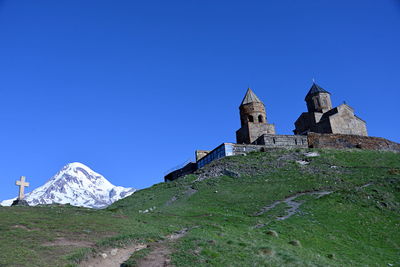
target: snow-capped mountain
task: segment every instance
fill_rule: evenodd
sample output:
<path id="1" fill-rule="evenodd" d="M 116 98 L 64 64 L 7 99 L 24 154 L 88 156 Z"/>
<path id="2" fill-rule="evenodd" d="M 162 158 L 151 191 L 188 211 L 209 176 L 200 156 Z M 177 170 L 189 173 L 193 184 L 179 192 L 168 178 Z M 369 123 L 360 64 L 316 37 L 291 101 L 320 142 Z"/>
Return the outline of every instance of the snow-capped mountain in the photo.
<path id="1" fill-rule="evenodd" d="M 112 185 L 109 181 L 83 164 L 79 163 L 70 163 L 64 167 L 54 176 L 42 186 L 25 195 L 25 199 L 29 204 L 33 206 L 41 204 L 70 204 L 74 206 L 78 206 L 92 208 L 104 208 L 118 200 L 133 194 L 136 190 L 132 188 L 126 188 Z M 10 206 L 15 199 L 0 201 L 0 205 L 5 206 Z"/>

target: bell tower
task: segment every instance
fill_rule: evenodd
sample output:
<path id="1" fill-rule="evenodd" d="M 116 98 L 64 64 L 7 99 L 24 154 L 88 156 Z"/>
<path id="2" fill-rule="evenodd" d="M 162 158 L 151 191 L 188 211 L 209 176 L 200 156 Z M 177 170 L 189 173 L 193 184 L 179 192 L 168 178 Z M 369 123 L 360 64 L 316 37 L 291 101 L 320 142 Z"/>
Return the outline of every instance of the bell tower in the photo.
<path id="1" fill-rule="evenodd" d="M 307 104 L 308 112 L 317 112 L 324 113 L 332 109 L 332 105 L 330 95 L 330 93 L 315 83 L 313 83 L 313 84 L 305 98 L 306 104 Z"/>
<path id="2" fill-rule="evenodd" d="M 261 135 L 266 134 L 275 134 L 275 126 L 272 124 L 268 124 L 266 113 L 265 105 L 254 93 L 249 87 L 245 96 L 239 108 L 240 111 L 241 127 L 236 133 L 237 141 L 238 144 L 250 144 L 257 140 Z"/>

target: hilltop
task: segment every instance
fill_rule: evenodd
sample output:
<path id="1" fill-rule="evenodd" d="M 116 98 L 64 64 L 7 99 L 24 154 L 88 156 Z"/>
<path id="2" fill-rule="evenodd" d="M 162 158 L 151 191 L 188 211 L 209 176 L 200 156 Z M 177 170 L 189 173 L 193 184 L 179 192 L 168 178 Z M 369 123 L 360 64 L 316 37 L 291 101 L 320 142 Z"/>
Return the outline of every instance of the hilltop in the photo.
<path id="1" fill-rule="evenodd" d="M 0 207 L 0 266 L 73 266 L 94 255 L 96 260 L 102 260 L 97 255 L 104 253 L 103 258 L 125 261 L 124 266 L 145 266 L 155 262 L 180 266 L 315 266 L 398 266 L 400 249 L 400 153 L 357 150 L 300 149 L 277 149 L 240 156 L 227 157 L 212 162 L 195 173 L 168 183 L 161 183 L 137 192 L 131 196 L 116 202 L 104 210 L 93 210 L 68 206 Z M 137 250 L 127 262 L 125 256 Z"/>

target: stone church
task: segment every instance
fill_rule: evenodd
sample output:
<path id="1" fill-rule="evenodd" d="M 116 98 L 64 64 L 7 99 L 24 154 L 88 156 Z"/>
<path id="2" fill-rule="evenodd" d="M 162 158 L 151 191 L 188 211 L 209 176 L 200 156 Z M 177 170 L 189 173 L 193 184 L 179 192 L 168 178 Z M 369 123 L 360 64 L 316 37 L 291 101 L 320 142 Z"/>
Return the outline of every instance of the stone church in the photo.
<path id="1" fill-rule="evenodd" d="M 264 134 L 275 134 L 275 127 L 273 124 L 269 124 L 267 120 L 266 111 L 264 103 L 258 98 L 249 87 L 245 96 L 239 108 L 240 114 L 241 127 L 236 133 L 237 144 L 251 144 Z"/>
<path id="2" fill-rule="evenodd" d="M 344 103 L 334 108 L 332 108 L 330 93 L 315 83 L 314 82 L 311 88 L 305 97 L 305 101 L 307 105 L 308 112 L 302 113 L 295 123 L 295 130 L 293 131 L 295 135 L 305 135 L 310 132 L 319 133 L 344 134 L 366 136 L 368 136 L 366 126 L 366 122 L 355 115 L 352 107 Z"/>
<path id="3" fill-rule="evenodd" d="M 338 107 L 332 108 L 330 93 L 314 83 L 305 98 L 307 105 L 308 112 L 302 113 L 295 123 L 294 135 L 277 135 L 275 129 L 275 125 L 268 122 L 265 105 L 255 94 L 249 87 L 239 108 L 241 128 L 236 131 L 236 143 L 223 143 L 212 150 L 195 150 L 196 161 L 187 163 L 183 166 L 176 168 L 164 177 L 165 181 L 172 181 L 181 177 L 195 172 L 211 162 L 225 157 L 237 155 L 243 155 L 255 151 L 265 151 L 269 149 L 280 148 L 328 148 L 335 149 L 352 148 L 399 152 L 400 154 L 400 144 L 391 141 L 383 138 L 375 137 L 367 137 L 366 122 L 356 116 L 355 117 L 353 108 L 346 104 L 339 105 Z M 231 174 L 222 172 L 220 175 L 229 175 Z"/>
<path id="4" fill-rule="evenodd" d="M 239 108 L 240 114 L 241 127 L 236 133 L 236 144 L 250 144 L 280 146 L 293 146 L 302 145 L 305 141 L 294 137 L 301 135 L 305 136 L 309 133 L 340 134 L 367 136 L 367 130 L 365 122 L 354 114 L 354 109 L 345 103 L 333 108 L 330 96 L 330 93 L 315 83 L 313 83 L 305 98 L 307 106 L 308 112 L 302 113 L 295 123 L 294 136 L 286 135 L 276 135 L 275 124 L 269 124 L 267 118 L 265 105 L 255 94 L 249 87 Z"/>

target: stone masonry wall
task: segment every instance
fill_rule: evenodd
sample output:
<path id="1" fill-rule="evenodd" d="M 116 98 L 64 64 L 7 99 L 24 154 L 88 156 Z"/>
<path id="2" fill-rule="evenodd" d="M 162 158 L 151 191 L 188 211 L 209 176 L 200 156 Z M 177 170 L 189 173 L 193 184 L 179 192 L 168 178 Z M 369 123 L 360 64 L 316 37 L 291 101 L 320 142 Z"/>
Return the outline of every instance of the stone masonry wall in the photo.
<path id="1" fill-rule="evenodd" d="M 236 155 L 246 154 L 250 152 L 259 151 L 257 152 L 265 150 L 268 147 L 257 145 L 247 145 L 237 144 L 233 144 L 232 149 L 233 147 L 233 154 Z"/>
<path id="2" fill-rule="evenodd" d="M 299 135 L 269 135 L 265 134 L 265 135 L 260 136 L 253 144 L 266 146 L 275 148 L 306 148 L 308 147 L 307 136 Z"/>
<path id="3" fill-rule="evenodd" d="M 248 122 L 239 129 L 236 133 L 237 139 L 237 143 L 240 144 L 250 144 L 256 141 L 256 139 L 263 135 L 264 134 L 275 134 L 275 128 L 274 124 L 262 123 L 254 123 Z"/>
<path id="4" fill-rule="evenodd" d="M 385 151 L 400 152 L 400 144 L 393 142 L 383 138 L 354 135 L 334 134 L 328 134 L 308 133 L 307 137 L 308 139 L 308 144 L 310 148 L 330 148 L 334 149 L 355 148 L 370 150 L 378 150 Z"/>
<path id="5" fill-rule="evenodd" d="M 357 135 L 368 136 L 366 125 L 366 123 L 355 115 L 353 109 L 346 104 L 342 104 L 336 108 L 338 111 L 337 113 L 330 116 L 329 117 L 331 132 L 332 133 L 352 135 Z"/>

